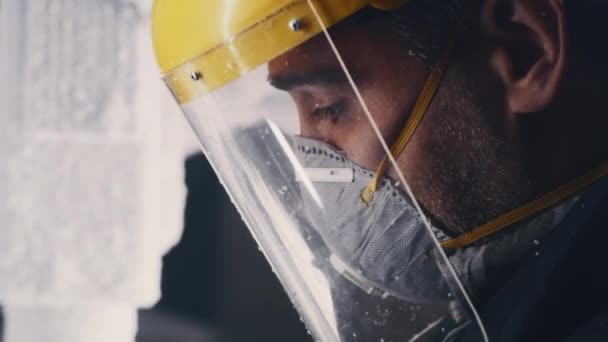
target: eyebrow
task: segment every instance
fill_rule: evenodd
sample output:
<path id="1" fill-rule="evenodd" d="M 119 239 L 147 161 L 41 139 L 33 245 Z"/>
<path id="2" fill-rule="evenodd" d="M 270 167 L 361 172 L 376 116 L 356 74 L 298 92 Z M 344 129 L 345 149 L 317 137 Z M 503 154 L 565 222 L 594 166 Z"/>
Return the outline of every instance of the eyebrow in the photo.
<path id="1" fill-rule="evenodd" d="M 341 86 L 349 83 L 342 69 L 332 67 L 330 68 L 325 68 L 310 72 L 288 72 L 281 74 L 269 76 L 268 81 L 273 87 L 281 90 L 288 91 L 294 88 L 305 86 Z"/>

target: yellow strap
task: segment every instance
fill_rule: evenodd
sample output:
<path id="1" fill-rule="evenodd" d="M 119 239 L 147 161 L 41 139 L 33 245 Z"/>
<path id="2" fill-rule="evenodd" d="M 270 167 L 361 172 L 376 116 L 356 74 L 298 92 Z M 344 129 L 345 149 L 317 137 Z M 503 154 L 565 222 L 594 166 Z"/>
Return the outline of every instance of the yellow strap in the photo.
<path id="1" fill-rule="evenodd" d="M 442 56 L 431 72 L 423 89 L 404 127 L 396 141 L 391 147 L 390 152 L 395 159 L 399 157 L 413 136 L 437 91 L 440 83 L 451 60 L 454 48 L 454 41 L 452 41 L 449 47 Z M 384 174 L 390 164 L 390 160 L 387 155 L 382 161 L 377 169 L 373 178 L 363 191 L 361 198 L 362 203 L 366 205 L 370 203 L 377 188 L 379 180 Z"/>
<path id="2" fill-rule="evenodd" d="M 441 246 L 445 248 L 462 248 L 512 225 L 513 224 L 556 204 L 561 201 L 571 196 L 594 183 L 604 177 L 608 175 L 608 160 L 587 174 L 572 181 L 522 207 L 512 211 L 492 221 L 481 226 L 470 232 L 453 239 L 442 242 Z"/>

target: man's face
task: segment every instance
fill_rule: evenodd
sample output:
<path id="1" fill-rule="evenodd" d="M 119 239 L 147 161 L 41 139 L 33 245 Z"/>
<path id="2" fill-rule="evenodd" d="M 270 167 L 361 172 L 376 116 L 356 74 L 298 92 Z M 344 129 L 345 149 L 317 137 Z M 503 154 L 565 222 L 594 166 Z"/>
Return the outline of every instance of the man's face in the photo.
<path id="1" fill-rule="evenodd" d="M 346 152 L 351 160 L 369 169 L 375 169 L 384 156 L 381 144 L 363 110 L 336 57 L 324 36 L 320 35 L 308 42 L 273 60 L 269 67 L 269 79 L 274 86 L 289 92 L 298 110 L 302 136 L 318 139 Z M 419 93 L 429 73 L 429 68 L 422 62 L 407 55 L 407 51 L 397 44 L 395 35 L 378 27 L 353 25 L 348 22 L 337 27 L 331 31 L 336 44 L 354 80 L 361 92 L 380 130 L 389 143 L 395 139 L 408 116 L 408 112 L 414 105 Z"/>
<path id="2" fill-rule="evenodd" d="M 412 140 L 397 161 L 415 195 L 433 219 L 450 231 L 457 233 L 467 231 L 517 206 L 528 193 L 528 182 L 517 161 L 516 144 L 506 143 L 516 135 L 506 118 L 504 105 L 501 101 L 499 86 L 485 73 L 488 63 L 480 53 L 465 63 L 454 62 L 439 91 Z M 302 136 L 321 140 L 345 152 L 349 159 L 368 169 L 375 170 L 386 154 L 325 37 L 319 36 L 271 61 L 269 68 L 269 80 L 275 87 L 288 91 L 298 109 Z M 431 62 L 412 55 L 403 38 L 381 22 L 371 21 L 362 25 L 347 21 L 330 30 L 332 37 L 386 142 L 390 146 L 398 136 L 418 99 L 431 70 Z M 396 179 L 395 169 L 390 169 L 387 176 Z"/>

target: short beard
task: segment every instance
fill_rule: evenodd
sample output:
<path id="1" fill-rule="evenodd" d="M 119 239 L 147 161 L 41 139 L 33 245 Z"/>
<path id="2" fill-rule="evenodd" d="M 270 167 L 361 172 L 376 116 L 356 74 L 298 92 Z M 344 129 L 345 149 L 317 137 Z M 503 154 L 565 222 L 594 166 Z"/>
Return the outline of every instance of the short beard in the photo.
<path id="1" fill-rule="evenodd" d="M 421 146 L 425 154 L 425 161 L 417 181 L 411 182 L 413 190 L 434 221 L 450 235 L 454 236 L 469 232 L 475 228 L 519 207 L 531 199 L 535 192 L 535 187 L 525 166 L 522 149 L 517 136 L 517 130 L 503 113 L 505 107 L 500 105 L 500 100 L 492 96 L 492 90 L 485 80 L 476 85 L 474 79 L 483 80 L 482 72 L 478 72 L 480 77 L 472 76 L 474 72 L 481 69 L 474 66 L 466 67 L 457 63 L 450 68 L 430 109 L 418 134 L 424 134 Z"/>

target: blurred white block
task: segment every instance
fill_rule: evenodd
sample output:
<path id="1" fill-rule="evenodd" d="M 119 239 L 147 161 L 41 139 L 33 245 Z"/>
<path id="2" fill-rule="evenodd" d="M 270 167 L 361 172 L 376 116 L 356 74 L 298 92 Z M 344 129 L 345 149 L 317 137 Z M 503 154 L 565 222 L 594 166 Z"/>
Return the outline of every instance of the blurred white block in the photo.
<path id="1" fill-rule="evenodd" d="M 111 305 L 106 306 L 75 307 L 33 308 L 24 307 L 18 308 L 13 307 L 5 308 L 7 315 L 5 326 L 5 339 L 9 341 L 30 342 L 86 342 L 134 341 L 137 329 L 137 314 L 129 306 Z"/>
<path id="2" fill-rule="evenodd" d="M 0 8 L 0 76 L 0 209 L 0 302 L 10 308 L 7 314 L 12 336 L 21 336 L 19 330 L 31 318 L 32 324 L 54 332 L 49 338 L 35 341 L 69 341 L 99 315 L 108 326 L 118 326 L 119 320 L 134 316 L 136 308 L 153 305 L 159 297 L 161 257 L 180 238 L 184 205 L 183 158 L 195 145 L 190 131 L 162 83 L 153 58 L 148 21 L 150 7 L 147 1 L 111 0 L 2 0 Z M 98 341 L 133 341 L 132 332 L 115 331 L 128 339 L 107 337 Z M 106 333 L 103 325 L 98 325 L 98 333 Z M 92 341 L 94 334 L 80 340 Z M 28 340 L 7 338 L 8 342 Z"/>

